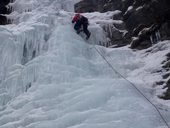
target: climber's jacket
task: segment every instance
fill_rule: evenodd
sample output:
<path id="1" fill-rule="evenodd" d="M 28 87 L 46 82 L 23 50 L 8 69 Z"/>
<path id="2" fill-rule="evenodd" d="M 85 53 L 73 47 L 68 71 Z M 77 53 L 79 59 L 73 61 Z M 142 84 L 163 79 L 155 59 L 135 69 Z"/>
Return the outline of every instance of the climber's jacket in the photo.
<path id="1" fill-rule="evenodd" d="M 82 25 L 86 25 L 84 24 L 88 25 L 88 19 L 86 17 L 79 14 L 76 14 L 73 18 L 72 23 L 76 22 L 76 24 L 81 26 Z"/>

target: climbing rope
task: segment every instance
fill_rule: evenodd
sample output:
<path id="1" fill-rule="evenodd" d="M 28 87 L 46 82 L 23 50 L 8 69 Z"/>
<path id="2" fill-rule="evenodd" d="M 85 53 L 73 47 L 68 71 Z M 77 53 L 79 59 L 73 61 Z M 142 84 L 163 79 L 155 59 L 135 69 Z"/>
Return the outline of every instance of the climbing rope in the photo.
<path id="1" fill-rule="evenodd" d="M 114 67 L 106 58 L 96 47 L 93 43 L 93 47 L 96 51 L 104 60 L 113 71 L 125 80 L 129 83 L 130 83 L 130 85 L 136 89 L 150 104 L 154 107 L 160 116 L 163 121 L 167 127 L 168 128 L 170 128 L 170 127 L 166 120 L 163 116 L 161 112 L 159 110 L 156 105 L 149 100 L 149 98 L 148 98 L 144 95 L 140 89 L 138 89 L 136 85 L 126 78 L 114 68 Z"/>

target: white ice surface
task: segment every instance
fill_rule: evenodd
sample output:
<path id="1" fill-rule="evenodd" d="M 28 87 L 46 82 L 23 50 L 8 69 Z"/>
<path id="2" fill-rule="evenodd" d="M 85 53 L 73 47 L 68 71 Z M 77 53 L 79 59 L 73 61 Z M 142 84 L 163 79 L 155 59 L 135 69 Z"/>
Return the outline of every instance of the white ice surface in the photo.
<path id="1" fill-rule="evenodd" d="M 165 125 L 156 111 L 130 84 L 113 71 L 96 51 L 92 45 L 105 40 L 105 34 L 97 23 L 97 17 L 103 16 L 103 21 L 112 21 L 108 19 L 113 12 L 102 14 L 97 13 L 91 14 L 85 14 L 92 20 L 93 14 L 95 18 L 90 27 L 92 35 L 88 42 L 84 39 L 84 35 L 80 36 L 75 33 L 71 21 L 73 15 L 72 11 L 72 5 L 68 6 L 70 1 L 64 0 L 47 0 L 43 1 L 37 0 L 16 0 L 14 4 L 14 12 L 11 16 L 17 15 L 18 19 L 14 19 L 16 24 L 5 26 L 0 26 L 0 56 L 2 61 L 0 61 L 0 128 L 115 128 L 165 128 Z M 138 85 L 145 84 L 140 75 L 142 69 L 152 69 L 153 63 L 149 63 L 146 57 L 146 61 L 139 58 L 139 54 L 134 53 L 127 47 L 112 49 L 96 46 L 96 47 L 109 61 L 113 65 L 115 69 Z M 28 12 L 24 10 L 25 6 L 30 8 Z M 162 60 L 156 61 L 154 63 L 158 63 Z M 157 56 L 153 54 L 153 59 Z M 138 77 L 133 77 L 138 74 Z"/>

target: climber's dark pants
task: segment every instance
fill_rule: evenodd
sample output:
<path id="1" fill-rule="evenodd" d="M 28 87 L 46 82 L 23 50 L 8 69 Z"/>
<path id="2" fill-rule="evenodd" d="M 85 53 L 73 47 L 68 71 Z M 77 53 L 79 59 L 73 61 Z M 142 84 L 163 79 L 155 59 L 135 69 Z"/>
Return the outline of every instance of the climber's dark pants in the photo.
<path id="1" fill-rule="evenodd" d="M 83 25 L 83 31 L 86 35 L 87 37 L 90 33 L 89 30 L 86 28 L 88 28 L 88 24 L 86 23 L 84 24 Z"/>
<path id="2" fill-rule="evenodd" d="M 82 30 L 81 31 L 81 26 L 83 26 L 83 32 L 88 36 L 90 33 L 88 29 L 86 28 L 88 28 L 88 24 L 86 23 L 82 24 L 76 23 L 74 27 L 74 29 L 78 32 L 76 33 L 80 33 Z"/>

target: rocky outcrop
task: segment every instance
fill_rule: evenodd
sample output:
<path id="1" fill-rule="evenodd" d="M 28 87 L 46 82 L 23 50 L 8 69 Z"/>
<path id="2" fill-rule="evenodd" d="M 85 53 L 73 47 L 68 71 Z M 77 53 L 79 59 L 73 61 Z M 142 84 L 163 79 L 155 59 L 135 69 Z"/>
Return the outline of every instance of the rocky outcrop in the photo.
<path id="1" fill-rule="evenodd" d="M 120 10 L 124 13 L 127 9 L 129 6 L 133 4 L 133 0 L 123 0 L 125 1 L 117 0 L 82 0 L 82 1 L 76 4 L 75 5 L 75 12 L 91 12 L 95 11 L 104 12 L 109 11 Z"/>
<path id="2" fill-rule="evenodd" d="M 144 28 L 141 30 L 139 30 L 142 25 L 137 27 L 133 32 L 133 35 L 138 36 L 135 38 L 133 37 L 131 44 L 131 48 L 136 48 L 137 46 L 139 50 L 141 46 L 141 50 L 143 48 L 147 48 L 151 46 L 153 46 L 151 45 L 161 40 L 161 36 L 160 35 L 159 30 L 161 26 L 157 24 L 153 24 L 152 26 L 148 28 Z"/>
<path id="3" fill-rule="evenodd" d="M 134 48 L 139 48 L 141 49 L 146 48 L 152 45 L 152 40 L 156 40 L 156 36 L 157 32 L 158 32 L 162 40 L 165 40 L 170 38 L 170 1 L 168 0 L 123 0 L 125 1 L 117 0 L 82 0 L 82 1 L 76 4 L 75 7 L 75 11 L 78 12 L 87 12 L 98 11 L 102 12 L 118 10 L 122 11 L 122 15 L 121 19 L 123 19 L 125 25 L 128 32 L 128 38 L 126 39 L 127 43 L 131 43 L 131 47 Z"/>
<path id="4" fill-rule="evenodd" d="M 9 6 L 6 6 L 11 2 L 13 1 L 9 0 L 1 0 L 0 3 L 0 25 L 4 25 L 10 23 L 10 22 L 5 15 L 8 14 L 12 13 L 11 12 L 11 10 Z"/>
<path id="5" fill-rule="evenodd" d="M 9 14 L 10 12 L 9 8 L 5 5 L 8 5 L 10 1 L 11 0 L 1 0 L 0 3 L 0 14 Z"/>
<path id="6" fill-rule="evenodd" d="M 165 73 L 164 73 L 162 77 L 163 79 L 164 80 L 156 84 L 159 85 L 164 85 L 164 89 L 167 88 L 167 91 L 165 92 L 164 93 L 162 96 L 158 96 L 161 98 L 166 100 L 170 100 L 170 53 L 165 56 L 167 56 L 167 60 L 166 60 L 161 64 L 163 64 L 162 68 L 163 68 Z"/>
<path id="7" fill-rule="evenodd" d="M 170 11 L 169 9 L 170 5 L 167 0 L 159 0 L 155 1 L 149 0 L 151 1 L 143 1 L 140 5 L 139 3 L 137 4 L 134 3 L 132 9 L 124 14 L 124 20 L 126 24 L 126 27 L 128 30 L 132 35 L 132 37 L 134 36 L 141 39 L 136 42 L 135 41 L 135 45 L 134 45 L 134 41 L 132 41 L 132 48 L 136 48 L 142 44 L 142 43 L 147 41 L 146 45 L 151 46 L 149 43 L 151 44 L 153 43 L 151 39 L 155 34 L 158 30 L 162 39 L 162 40 L 169 39 L 170 36 L 169 31 L 170 31 L 170 27 L 168 27 L 170 23 L 170 18 L 169 13 L 170 15 Z M 143 34 L 142 35 L 142 39 L 141 36 L 141 32 L 145 31 L 145 33 L 147 28 L 147 33 Z"/>

